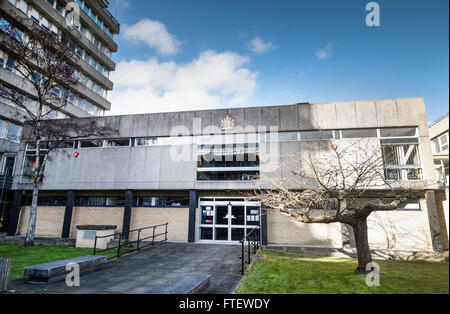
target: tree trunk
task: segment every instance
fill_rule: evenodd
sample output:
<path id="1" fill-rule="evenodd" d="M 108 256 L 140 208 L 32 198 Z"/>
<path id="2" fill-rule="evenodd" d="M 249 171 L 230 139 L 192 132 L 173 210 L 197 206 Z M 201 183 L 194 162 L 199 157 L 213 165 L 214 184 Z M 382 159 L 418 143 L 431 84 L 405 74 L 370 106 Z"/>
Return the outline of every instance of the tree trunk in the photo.
<path id="1" fill-rule="evenodd" d="M 358 261 L 358 266 L 355 272 L 362 273 L 367 273 L 366 268 L 367 264 L 371 263 L 372 259 L 369 245 L 368 240 L 368 235 L 367 218 L 359 218 L 354 229 L 355 238 L 357 251 Z"/>
<path id="2" fill-rule="evenodd" d="M 28 227 L 26 236 L 24 244 L 25 247 L 29 247 L 34 245 L 34 241 L 36 225 L 36 216 L 37 212 L 38 198 L 39 188 L 35 185 L 33 189 L 32 202 L 30 210 L 30 214 Z"/>

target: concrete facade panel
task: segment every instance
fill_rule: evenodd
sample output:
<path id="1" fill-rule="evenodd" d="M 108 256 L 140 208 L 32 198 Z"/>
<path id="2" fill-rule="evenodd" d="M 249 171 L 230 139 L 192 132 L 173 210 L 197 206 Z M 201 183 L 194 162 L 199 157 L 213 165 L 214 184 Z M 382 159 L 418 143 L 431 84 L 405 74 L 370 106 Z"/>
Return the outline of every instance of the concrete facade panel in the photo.
<path id="1" fill-rule="evenodd" d="M 36 214 L 36 235 L 41 236 L 60 237 L 61 235 L 63 224 L 65 209 L 64 207 L 38 207 Z M 21 235 L 25 235 L 27 231 L 29 220 L 30 207 L 22 207 L 18 228 L 18 233 Z"/>
<path id="2" fill-rule="evenodd" d="M 355 101 L 357 123 L 358 127 L 363 128 L 378 128 L 377 111 L 375 101 Z"/>
<path id="3" fill-rule="evenodd" d="M 270 210 L 268 213 L 267 222 L 268 244 L 287 245 L 312 246 L 333 247 L 338 248 L 342 248 L 342 237 L 340 224 L 331 224 L 327 225 L 323 224 L 306 224 L 293 220 L 286 215 L 276 211 Z"/>
<path id="4" fill-rule="evenodd" d="M 131 230 L 162 224 L 168 223 L 168 241 L 187 242 L 188 238 L 188 228 L 189 208 L 144 208 L 136 207 L 132 208 L 131 225 Z M 152 236 L 152 229 L 142 231 L 141 236 L 143 238 Z M 156 230 L 156 234 L 165 232 L 165 227 L 160 227 Z M 156 238 L 156 241 L 164 240 L 164 236 Z M 131 235 L 135 239 L 138 235 Z"/>
<path id="5" fill-rule="evenodd" d="M 378 127 L 395 127 L 399 126 L 399 120 L 396 100 L 379 100 L 381 101 L 376 101 L 377 115 L 378 123 Z"/>
<path id="6" fill-rule="evenodd" d="M 358 126 L 356 107 L 356 103 L 354 102 L 340 102 L 335 104 L 336 106 L 336 123 L 335 128 L 350 129 L 359 127 Z"/>

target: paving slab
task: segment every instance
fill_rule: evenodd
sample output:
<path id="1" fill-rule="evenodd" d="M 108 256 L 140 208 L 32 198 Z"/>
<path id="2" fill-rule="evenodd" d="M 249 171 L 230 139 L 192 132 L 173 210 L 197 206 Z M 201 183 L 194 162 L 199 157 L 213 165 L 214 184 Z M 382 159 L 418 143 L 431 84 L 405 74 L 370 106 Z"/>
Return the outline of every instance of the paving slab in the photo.
<path id="1" fill-rule="evenodd" d="M 165 243 L 148 248 L 136 253 L 106 263 L 102 269 L 92 273 L 81 276 L 80 287 L 67 287 L 65 281 L 51 284 L 29 284 L 23 281 L 12 281 L 8 288 L 18 294 L 144 294 L 158 285 L 182 274 L 199 273 L 211 275 L 211 283 L 207 293 L 222 294 L 232 293 L 241 280 L 239 259 L 241 252 L 240 246 L 234 245 L 223 245 L 188 243 Z"/>

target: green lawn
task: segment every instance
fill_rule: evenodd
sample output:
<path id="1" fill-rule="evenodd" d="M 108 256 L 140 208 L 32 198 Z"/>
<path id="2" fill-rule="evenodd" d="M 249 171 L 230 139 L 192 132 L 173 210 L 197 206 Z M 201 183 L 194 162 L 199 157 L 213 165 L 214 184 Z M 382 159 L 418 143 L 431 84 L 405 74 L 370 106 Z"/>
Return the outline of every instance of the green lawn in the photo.
<path id="1" fill-rule="evenodd" d="M 91 249 L 68 247 L 59 246 L 59 247 L 38 246 L 26 248 L 20 245 L 0 245 L 0 257 L 6 257 L 11 259 L 11 268 L 10 279 L 12 280 L 22 278 L 25 267 L 54 261 L 67 259 L 80 256 L 92 255 L 93 250 Z M 108 255 L 113 254 L 112 250 Z"/>
<path id="2" fill-rule="evenodd" d="M 302 257 L 271 251 L 263 251 L 260 258 L 255 261 L 250 271 L 244 278 L 236 293 L 241 294 L 348 294 L 356 293 L 367 294 L 375 293 L 384 294 L 449 294 L 449 263 L 433 263 L 418 261 L 375 261 L 381 268 L 380 287 L 368 287 L 365 283 L 365 275 L 358 275 L 354 273 L 357 263 L 356 259 L 334 258 L 329 257 L 323 258 L 314 258 Z"/>

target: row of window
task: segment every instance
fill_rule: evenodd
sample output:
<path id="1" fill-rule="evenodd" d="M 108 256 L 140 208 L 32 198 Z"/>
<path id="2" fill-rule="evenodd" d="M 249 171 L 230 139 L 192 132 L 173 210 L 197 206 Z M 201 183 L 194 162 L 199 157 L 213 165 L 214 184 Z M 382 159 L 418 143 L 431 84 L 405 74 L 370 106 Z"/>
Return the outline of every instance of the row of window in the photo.
<path id="1" fill-rule="evenodd" d="M 432 140 L 433 146 L 433 153 L 436 154 L 444 153 L 448 153 L 449 149 L 449 132 L 445 133 Z"/>
<path id="2" fill-rule="evenodd" d="M 0 119 L 0 139 L 5 139 L 10 141 L 19 142 L 22 130 L 22 127 L 18 125 L 6 120 Z"/>
<path id="3" fill-rule="evenodd" d="M 140 196 L 135 198 L 134 196 L 132 206 L 135 207 L 156 207 L 160 208 L 169 207 L 189 207 L 189 198 L 182 196 L 156 197 L 150 197 Z M 121 196 L 113 196 L 109 197 L 99 196 L 80 196 L 75 198 L 75 206 L 84 207 L 121 207 L 125 206 L 125 198 Z M 40 196 L 38 199 L 38 206 L 66 206 L 66 196 Z M 30 206 L 32 201 L 31 196 L 27 196 L 24 201 L 24 206 Z"/>
<path id="4" fill-rule="evenodd" d="M 201 136 L 165 137 L 131 138 L 100 140 L 84 140 L 72 142 L 70 147 L 76 148 L 125 147 L 158 146 L 203 144 L 199 146 L 199 150 L 208 150 L 212 148 L 222 148 L 223 144 L 216 143 L 237 143 L 233 145 L 239 145 L 247 143 L 272 142 L 299 141 L 313 141 L 333 139 L 370 138 L 399 138 L 401 142 L 405 142 L 405 138 L 414 138 L 417 134 L 417 128 L 386 128 L 384 129 L 358 129 L 350 130 L 316 131 L 286 132 L 272 133 L 248 134 L 221 135 Z"/>
<path id="5" fill-rule="evenodd" d="M 68 101 L 70 103 L 93 115 L 98 116 L 103 116 L 105 111 L 101 108 L 91 103 L 84 98 L 75 94 L 64 89 L 63 91 L 54 90 L 55 93 L 61 97 L 65 97 Z M 21 92 L 17 92 L 17 99 L 22 102 L 27 109 L 36 115 L 39 107 L 38 101 L 30 97 L 20 93 Z M 45 119 L 64 119 L 70 117 L 58 110 L 54 110 L 47 106 L 44 106 L 43 110 L 43 114 L 46 115 Z M 10 101 L 12 100 L 0 96 L 0 103 L 11 106 L 15 108 L 21 110 L 25 109 L 21 107 L 14 103 Z M 4 94 L 11 94 L 11 89 L 1 84 L 0 85 L 0 89 L 2 89 Z M 0 61 L 1 64 L 1 58 Z"/>
<path id="6" fill-rule="evenodd" d="M 25 1 L 23 0 L 9 0 L 12 4 L 16 6 L 36 23 L 60 38 L 63 40 L 66 40 L 72 50 L 77 52 L 85 61 L 106 77 L 109 77 L 109 71 L 100 63 L 94 58 L 88 54 L 81 48 L 76 45 L 74 41 L 68 38 L 67 34 L 60 30 L 55 24 L 51 22 L 47 19 L 34 8 Z M 79 26 L 78 29 L 83 30 L 86 37 L 92 42 L 101 50 L 106 53 L 106 47 L 102 50 L 101 47 L 105 45 L 103 45 L 95 38 L 90 34 L 86 28 Z M 107 57 L 111 58 L 111 56 L 108 49 Z M 46 0 L 50 2 L 52 0 Z M 55 1 L 56 4 L 59 1 Z"/>
<path id="7" fill-rule="evenodd" d="M 104 44 L 88 31 L 86 29 L 83 25 L 75 25 L 76 21 L 73 20 L 73 16 L 70 15 L 71 10 L 66 10 L 64 5 L 60 1 L 50 0 L 46 1 L 59 13 L 64 17 L 74 24 L 75 28 L 79 30 L 97 47 L 111 59 L 111 53 L 105 44 Z M 24 0 L 9 0 L 9 2 L 18 8 L 24 13 L 26 14 L 36 22 L 47 29 L 51 31 L 55 34 L 59 34 L 60 30 L 56 25 L 50 22 L 41 14 L 37 10 L 31 6 Z M 86 30 L 83 33 L 82 29 Z"/>
<path id="8" fill-rule="evenodd" d="M 111 39 L 113 39 L 113 35 L 109 29 L 99 16 L 95 14 L 95 13 L 85 2 L 85 1 L 80 0 L 76 0 L 76 2 L 81 9 L 101 28 Z M 50 3 L 54 1 L 55 0 L 46 0 Z"/>
<path id="9" fill-rule="evenodd" d="M 95 116 L 103 116 L 106 111 L 102 108 L 93 104 L 89 101 L 83 97 L 66 89 L 58 90 L 60 89 L 54 89 L 53 91 L 55 95 L 67 100 L 70 103 L 78 107 L 84 111 L 89 113 Z M 12 72 L 19 75 L 20 73 L 14 69 L 17 67 L 17 60 L 8 55 L 1 50 L 0 51 L 0 68 L 4 67 L 8 71 Z M 98 90 L 99 85 L 95 84 L 92 80 L 88 79 L 78 71 L 74 74 L 78 76 L 81 75 L 83 77 L 79 82 L 88 87 L 99 93 L 104 93 L 100 96 L 106 96 L 106 92 L 104 89 Z M 36 100 L 29 98 L 27 100 L 27 106 L 30 106 L 30 111 L 35 112 L 33 108 L 37 109 Z M 64 114 L 60 113 L 58 117 L 52 117 L 55 118 L 63 118 L 67 117 Z M 45 78 L 41 78 L 40 74 L 36 74 L 36 79 L 41 80 L 45 80 Z"/>
<path id="10" fill-rule="evenodd" d="M 16 92 L 16 99 L 22 103 L 29 110 L 36 115 L 39 107 L 37 100 L 20 93 L 21 92 Z M 48 106 L 44 106 L 43 111 L 43 115 L 45 115 L 45 119 L 64 119 L 68 117 L 67 115 L 57 110 L 52 109 Z M 15 108 L 21 110 L 25 109 L 21 107 L 7 98 L 0 96 L 0 103 L 11 106 Z M 12 95 L 11 89 L 5 86 L 0 84 L 0 88 L 2 91 L 2 93 Z"/>
<path id="11" fill-rule="evenodd" d="M 78 70 L 74 70 L 74 75 L 79 83 L 93 91 L 99 95 L 103 98 L 106 98 L 107 92 L 105 89 Z M 8 55 L 7 53 L 0 49 L 0 67 L 4 67 L 7 70 L 18 75 L 22 74 L 16 70 L 18 65 L 18 61 L 13 57 Z M 37 80 L 46 80 L 41 74 L 36 73 L 35 78 Z"/>

